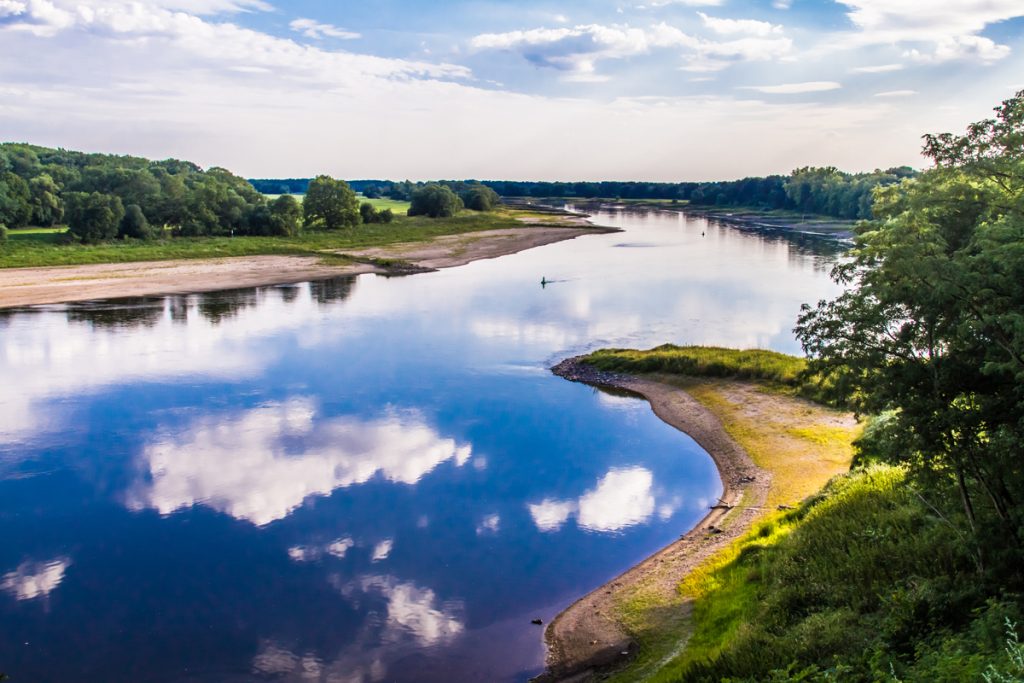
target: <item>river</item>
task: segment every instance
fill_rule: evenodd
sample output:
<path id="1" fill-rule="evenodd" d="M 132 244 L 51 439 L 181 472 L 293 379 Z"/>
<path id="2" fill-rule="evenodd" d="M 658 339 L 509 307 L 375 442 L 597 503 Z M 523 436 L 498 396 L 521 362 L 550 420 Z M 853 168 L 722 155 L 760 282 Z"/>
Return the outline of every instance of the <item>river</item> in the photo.
<path id="1" fill-rule="evenodd" d="M 15 683 L 278 681 L 522 681 L 543 668 L 542 628 L 559 610 L 690 529 L 722 490 L 713 462 L 691 439 L 661 423 L 641 400 L 607 394 L 551 376 L 548 367 L 565 357 L 603 346 L 647 347 L 667 342 L 799 350 L 791 331 L 800 305 L 838 292 L 827 276 L 837 252 L 829 243 L 748 232 L 675 212 L 598 211 L 594 222 L 624 228 L 449 270 L 396 278 L 367 275 L 322 282 L 195 295 L 38 307 L 0 312 L 0 669 Z"/>

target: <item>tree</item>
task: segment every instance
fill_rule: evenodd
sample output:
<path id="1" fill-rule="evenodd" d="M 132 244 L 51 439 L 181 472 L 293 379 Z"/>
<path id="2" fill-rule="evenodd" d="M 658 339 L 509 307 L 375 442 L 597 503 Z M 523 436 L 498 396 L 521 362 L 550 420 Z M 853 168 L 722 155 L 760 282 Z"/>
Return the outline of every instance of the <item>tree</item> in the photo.
<path id="1" fill-rule="evenodd" d="M 270 213 L 271 234 L 281 236 L 293 236 L 298 234 L 302 217 L 302 208 L 298 201 L 291 194 L 284 194 L 273 200 L 269 205 Z"/>
<path id="2" fill-rule="evenodd" d="M 359 225 L 360 220 L 359 199 L 346 182 L 322 174 L 310 182 L 303 204 L 305 226 L 332 230 Z"/>
<path id="3" fill-rule="evenodd" d="M 362 223 L 369 224 L 380 222 L 377 211 L 373 204 L 369 202 L 365 202 L 360 205 L 360 214 Z"/>
<path id="4" fill-rule="evenodd" d="M 31 222 L 36 225 L 47 227 L 57 224 L 62 220 L 64 212 L 63 204 L 59 197 L 60 189 L 50 175 L 44 173 L 31 179 L 29 185 L 32 213 Z"/>
<path id="5" fill-rule="evenodd" d="M 0 222 L 12 228 L 23 227 L 28 224 L 32 214 L 31 197 L 28 184 L 19 176 L 12 172 L 0 173 Z"/>
<path id="6" fill-rule="evenodd" d="M 394 214 L 391 208 L 386 208 L 379 212 L 378 215 L 379 222 L 386 224 L 392 223 L 394 219 Z"/>
<path id="7" fill-rule="evenodd" d="M 431 218 L 450 217 L 458 213 L 463 207 L 462 200 L 448 187 L 436 184 L 429 184 L 412 192 L 411 208 L 407 211 L 409 216 L 425 215 Z"/>
<path id="8" fill-rule="evenodd" d="M 66 215 L 70 232 L 86 243 L 112 239 L 117 236 L 121 222 L 125 214 L 125 210 L 119 197 L 96 192 L 90 193 L 75 192 L 66 194 Z"/>
<path id="9" fill-rule="evenodd" d="M 153 236 L 151 227 L 140 206 L 136 204 L 132 204 L 125 207 L 124 216 L 121 220 L 118 233 L 118 237 L 124 238 L 145 239 L 149 239 Z"/>
<path id="10" fill-rule="evenodd" d="M 500 203 L 500 197 L 494 190 L 481 184 L 476 184 L 470 186 L 459 194 L 466 208 L 477 211 L 486 212 L 494 210 Z"/>
<path id="11" fill-rule="evenodd" d="M 1022 91 L 996 109 L 998 117 L 971 125 L 966 135 L 926 135 L 924 152 L 936 166 L 918 177 L 877 191 L 874 212 L 880 220 L 860 228 L 852 261 L 836 267 L 832 277 L 849 287 L 844 295 L 803 310 L 795 331 L 811 360 L 811 371 L 822 373 L 836 395 L 864 414 L 887 414 L 883 456 L 908 464 L 923 481 L 949 481 L 958 492 L 963 513 L 983 555 L 1020 558 L 1024 536 L 1021 504 L 1024 499 L 1024 181 L 1024 95 Z"/>

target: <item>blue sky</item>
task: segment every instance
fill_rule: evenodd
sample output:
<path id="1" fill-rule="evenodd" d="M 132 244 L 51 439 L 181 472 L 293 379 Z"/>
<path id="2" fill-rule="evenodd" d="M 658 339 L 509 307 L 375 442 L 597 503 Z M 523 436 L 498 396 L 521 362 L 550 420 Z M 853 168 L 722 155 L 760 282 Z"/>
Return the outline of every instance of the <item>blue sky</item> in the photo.
<path id="1" fill-rule="evenodd" d="M 0 138 L 81 149 L 188 158 L 205 165 L 222 165 L 249 176 L 304 176 L 325 172 L 342 177 L 703 180 L 786 172 L 802 165 L 836 165 L 853 171 L 904 164 L 919 166 L 921 133 L 958 131 L 1024 86 L 1024 3 L 1019 0 L 628 0 L 609 2 L 379 0 L 375 2 L 240 0 L 0 0 Z"/>

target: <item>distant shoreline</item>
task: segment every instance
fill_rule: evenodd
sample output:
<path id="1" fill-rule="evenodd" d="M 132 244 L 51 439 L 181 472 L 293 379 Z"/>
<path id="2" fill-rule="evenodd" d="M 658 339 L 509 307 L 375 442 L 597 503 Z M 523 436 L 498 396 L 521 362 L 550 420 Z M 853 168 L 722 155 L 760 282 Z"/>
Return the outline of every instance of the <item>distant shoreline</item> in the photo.
<path id="1" fill-rule="evenodd" d="M 809 237 L 834 241 L 838 243 L 848 243 L 854 238 L 854 228 L 858 221 L 815 215 L 799 215 L 790 211 L 768 211 L 747 207 L 708 207 L 654 200 L 621 200 L 563 198 L 537 199 L 536 202 L 568 202 L 587 210 L 602 209 L 638 209 L 667 211 L 700 217 L 748 230 L 796 235 L 805 235 Z M 513 199 L 505 202 L 520 207 L 531 206 L 525 199 Z"/>
<path id="2" fill-rule="evenodd" d="M 363 273 L 406 274 L 459 266 L 478 260 L 493 258 L 590 234 L 603 234 L 619 230 L 581 224 L 568 226 L 563 222 L 558 225 L 533 225 L 440 236 L 426 241 L 410 242 L 322 255 L 346 261 L 341 263 L 331 263 L 318 256 L 262 255 L 204 259 L 193 259 L 0 269 L 0 309 L 45 304 L 54 304 L 104 299 L 208 292 L 228 289 L 287 284 Z"/>

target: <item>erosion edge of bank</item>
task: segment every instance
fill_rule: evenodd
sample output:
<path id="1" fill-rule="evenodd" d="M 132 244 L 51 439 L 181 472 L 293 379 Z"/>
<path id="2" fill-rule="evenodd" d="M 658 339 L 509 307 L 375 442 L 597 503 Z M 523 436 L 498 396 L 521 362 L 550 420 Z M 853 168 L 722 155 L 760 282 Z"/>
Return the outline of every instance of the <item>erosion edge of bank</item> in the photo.
<path id="1" fill-rule="evenodd" d="M 648 379 L 597 370 L 574 357 L 563 361 L 551 369 L 556 376 L 597 387 L 627 392 L 647 399 L 658 418 L 692 437 L 714 460 L 722 480 L 723 492 L 719 501 L 696 526 L 677 540 L 611 581 L 579 599 L 556 617 L 546 628 L 545 637 L 548 650 L 546 672 L 533 680 L 539 683 L 583 681 L 598 671 L 620 665 L 636 652 L 636 644 L 616 615 L 616 605 L 639 588 L 673 592 L 680 578 L 743 534 L 762 512 L 771 483 L 771 475 L 754 464 L 747 452 L 730 436 L 719 418 L 681 388 Z"/>
<path id="2" fill-rule="evenodd" d="M 569 226 L 563 224 L 548 226 L 533 225 L 440 236 L 426 241 L 401 243 L 378 247 L 338 252 L 326 252 L 319 256 L 285 256 L 266 255 L 195 259 L 0 269 L 0 309 L 45 304 L 69 303 L 103 299 L 200 293 L 229 289 L 278 285 L 367 273 L 402 275 L 464 265 L 474 261 L 494 258 L 586 235 L 619 232 L 617 228 L 577 224 Z M 325 262 L 325 257 L 345 260 L 341 263 Z"/>

